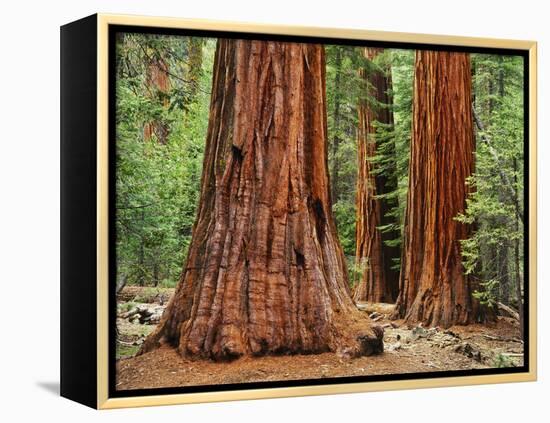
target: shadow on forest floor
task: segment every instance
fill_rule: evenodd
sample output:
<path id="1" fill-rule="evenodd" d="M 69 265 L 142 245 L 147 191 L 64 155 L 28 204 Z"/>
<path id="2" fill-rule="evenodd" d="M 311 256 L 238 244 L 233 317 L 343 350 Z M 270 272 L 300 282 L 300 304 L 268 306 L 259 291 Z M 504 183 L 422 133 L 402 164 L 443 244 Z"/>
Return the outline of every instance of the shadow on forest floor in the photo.
<path id="1" fill-rule="evenodd" d="M 393 312 L 394 304 L 357 303 L 357 308 L 367 314 L 373 322 L 384 328 L 384 353 L 376 356 L 347 359 L 335 353 L 285 356 L 246 357 L 230 362 L 217 363 L 205 360 L 190 360 L 182 358 L 173 348 L 167 346 L 137 357 L 133 356 L 145 338 L 154 328 L 167 302 L 158 302 L 155 297 L 150 303 L 139 303 L 133 297 L 123 299 L 120 304 L 118 319 L 119 339 L 117 347 L 117 389 L 129 389 L 239 383 L 372 375 L 433 372 L 521 366 L 523 362 L 523 344 L 519 337 L 519 323 L 512 318 L 500 317 L 495 323 L 483 325 L 454 326 L 448 329 L 437 328 L 425 328 L 420 325 L 408 325 L 399 320 L 391 320 L 387 317 Z"/>

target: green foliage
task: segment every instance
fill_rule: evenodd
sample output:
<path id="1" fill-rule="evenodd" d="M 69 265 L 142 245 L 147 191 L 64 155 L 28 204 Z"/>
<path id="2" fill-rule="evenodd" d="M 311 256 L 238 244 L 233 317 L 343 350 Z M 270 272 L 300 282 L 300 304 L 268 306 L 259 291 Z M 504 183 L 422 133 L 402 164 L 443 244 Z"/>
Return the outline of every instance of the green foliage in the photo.
<path id="1" fill-rule="evenodd" d="M 493 367 L 497 368 L 501 368 L 516 367 L 516 365 L 512 359 L 508 356 L 501 353 L 497 354 L 493 360 Z"/>
<path id="2" fill-rule="evenodd" d="M 338 234 L 343 249 L 346 255 L 355 256 L 355 203 L 349 201 L 341 200 L 333 205 L 333 213 L 338 226 Z"/>
<path id="3" fill-rule="evenodd" d="M 130 311 L 131 310 L 135 307 L 136 307 L 136 303 L 132 301 L 128 301 L 130 302 L 118 302 L 117 305 L 117 314 L 118 314 Z"/>
<path id="4" fill-rule="evenodd" d="M 344 251 L 347 256 L 355 255 L 355 185 L 357 170 L 357 155 L 356 136 L 358 116 L 357 111 L 357 105 L 362 92 L 366 88 L 365 83 L 358 73 L 358 69 L 366 65 L 366 60 L 361 53 L 361 49 L 355 47 L 330 45 L 326 47 L 327 109 L 328 143 L 329 143 L 328 156 L 333 198 L 333 210 L 340 238 Z"/>
<path id="5" fill-rule="evenodd" d="M 371 61 L 365 58 L 362 47 L 336 46 L 327 46 L 327 109 L 329 152 L 328 160 L 333 192 L 333 211 L 337 225 L 340 241 L 347 256 L 355 256 L 355 213 L 357 166 L 357 141 L 358 105 L 360 101 L 366 101 L 371 107 L 392 108 L 394 116 L 394 125 L 375 123 L 376 133 L 377 154 L 372 159 L 378 172 L 397 182 L 397 189 L 379 196 L 395 205 L 387 213 L 394 218 L 396 223 L 378 227 L 382 231 L 397 234 L 397 238 L 384 241 L 391 246 L 400 246 L 408 181 L 408 162 L 411 128 L 414 51 L 407 50 L 386 50 Z M 372 70 L 386 72 L 391 69 L 393 84 L 392 95 L 394 99 L 394 105 L 377 103 L 374 99 L 365 95 L 369 88 L 368 83 L 359 75 L 359 69 Z M 395 267 L 399 269 L 399 257 L 394 257 Z M 339 183 L 334 187 L 335 179 Z"/>
<path id="6" fill-rule="evenodd" d="M 375 165 L 375 174 L 384 174 L 388 180 L 396 180 L 396 189 L 390 190 L 385 194 L 378 195 L 378 198 L 384 199 L 393 206 L 388 212 L 394 223 L 377 227 L 381 231 L 396 234 L 396 238 L 385 240 L 386 244 L 393 247 L 401 246 L 405 212 L 407 200 L 409 156 L 411 138 L 414 61 L 414 50 L 385 50 L 383 54 L 376 57 L 376 64 L 382 69 L 391 72 L 393 104 L 384 106 L 390 108 L 393 112 L 394 124 L 390 125 L 376 124 L 376 138 L 377 148 L 376 155 L 372 160 Z M 400 269 L 400 257 L 393 257 L 394 269 Z"/>
<path id="7" fill-rule="evenodd" d="M 363 276 L 367 270 L 369 265 L 367 258 L 363 258 L 358 261 L 355 256 L 349 256 L 347 262 L 348 260 L 348 274 L 350 282 L 351 287 L 353 288 L 356 282 L 362 280 Z"/>
<path id="8" fill-rule="evenodd" d="M 490 307 L 488 308 L 493 308 L 497 302 L 497 298 L 495 294 L 495 291 L 499 284 L 499 280 L 492 279 L 491 280 L 485 281 L 480 283 L 482 290 L 474 290 L 473 294 L 474 298 L 478 299 L 480 304 Z"/>
<path id="9" fill-rule="evenodd" d="M 465 213 L 458 215 L 456 220 L 474 226 L 475 230 L 471 237 L 461 241 L 461 248 L 465 270 L 480 287 L 474 295 L 481 303 L 491 305 L 498 301 L 509 303 L 516 289 L 511 280 L 522 279 L 513 265 L 515 252 L 511 246 L 518 245 L 519 262 L 523 263 L 523 223 L 519 216 L 523 210 L 516 210 L 516 202 L 523 205 L 523 151 L 524 145 L 523 122 L 523 61 L 522 57 L 472 54 L 474 106 L 475 114 L 481 123 L 483 130 L 476 128 L 476 161 L 475 172 L 467 182 L 471 189 Z M 513 185 L 507 187 L 503 176 Z"/>
<path id="10" fill-rule="evenodd" d="M 139 351 L 140 345 L 127 345 L 118 343 L 116 347 L 116 360 L 119 360 L 123 358 L 134 357 L 137 353 Z"/>
<path id="11" fill-rule="evenodd" d="M 117 201 L 116 206 L 117 265 L 118 279 L 127 278 L 129 284 L 149 285 L 173 287 L 178 280 L 190 240 L 199 196 L 204 144 L 206 136 L 213 57 L 215 44 L 211 39 L 202 46 L 203 59 L 198 90 L 185 80 L 191 71 L 186 65 L 189 37 L 179 37 L 138 34 L 125 34 L 117 42 L 117 53 L 116 176 Z M 170 92 L 159 95 L 147 80 L 147 66 L 152 57 L 162 60 L 170 71 Z M 144 139 L 144 126 L 151 121 L 161 122 L 169 128 L 167 140 L 163 145 L 156 138 Z M 194 99 L 187 94 L 195 89 Z"/>
<path id="12" fill-rule="evenodd" d="M 174 287 L 180 276 L 191 238 L 200 192 L 200 182 L 208 119 L 215 40 L 185 37 L 129 33 L 116 39 L 116 191 L 116 233 L 117 279 L 132 284 Z M 474 109 L 484 128 L 476 131 L 476 171 L 467 182 L 472 187 L 465 212 L 455 217 L 458 221 L 472 225 L 475 229 L 471 237 L 460 241 L 465 271 L 475 283 L 475 297 L 488 306 L 512 298 L 511 280 L 524 270 L 513 266 L 517 254 L 523 263 L 523 226 L 515 203 L 523 204 L 524 175 L 523 140 L 523 59 L 519 57 L 472 54 Z M 361 47 L 328 45 L 326 49 L 328 160 L 332 189 L 332 204 L 339 237 L 347 260 L 351 281 L 358 280 L 365 268 L 365 263 L 355 264 L 355 244 L 358 103 L 364 100 L 374 107 L 392 108 L 394 121 L 391 125 L 376 123 L 376 155 L 372 158 L 376 171 L 397 183 L 397 188 L 379 197 L 393 205 L 388 213 L 396 223 L 380 225 L 379 231 L 395 233 L 395 238 L 384 241 L 390 246 L 400 246 L 407 198 L 409 161 L 413 107 L 414 51 L 388 49 L 371 61 L 365 58 Z M 374 100 L 364 96 L 369 88 L 359 69 L 391 71 L 393 104 L 374 104 Z M 167 72 L 169 84 L 165 91 L 151 83 L 151 63 L 157 63 Z M 144 130 L 152 121 L 167 128 L 166 140 L 145 136 Z M 512 183 L 511 191 L 503 188 L 502 174 Z M 400 266 L 399 257 L 393 257 L 396 269 Z"/>

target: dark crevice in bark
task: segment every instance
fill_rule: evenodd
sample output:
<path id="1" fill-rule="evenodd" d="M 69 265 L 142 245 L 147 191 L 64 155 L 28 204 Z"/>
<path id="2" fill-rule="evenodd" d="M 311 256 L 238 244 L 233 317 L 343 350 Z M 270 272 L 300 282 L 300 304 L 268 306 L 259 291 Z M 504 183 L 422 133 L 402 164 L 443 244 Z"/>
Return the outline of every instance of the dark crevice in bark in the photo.
<path id="1" fill-rule="evenodd" d="M 161 322 L 141 347 L 141 354 L 154 349 L 163 341 L 170 341 L 183 356 L 226 360 L 245 355 L 311 353 L 349 349 L 356 355 L 379 350 L 363 348 L 358 337 L 381 343 L 381 334 L 373 329 L 368 318 L 356 309 L 350 296 L 344 256 L 336 234 L 331 208 L 327 164 L 324 51 L 321 45 L 220 39 L 216 50 L 209 126 L 205 151 L 200 202 L 186 265 L 178 286 Z"/>
<path id="2" fill-rule="evenodd" d="M 380 197 L 397 190 L 397 181 L 395 169 L 395 147 L 393 139 L 385 140 L 385 153 L 389 159 L 386 169 L 381 172 L 374 160 L 379 153 L 379 147 L 383 141 L 382 132 L 393 132 L 393 113 L 391 107 L 393 100 L 391 95 L 392 83 L 390 68 L 378 68 L 372 61 L 384 51 L 379 48 L 364 48 L 363 54 L 371 63 L 369 68 L 360 69 L 360 75 L 365 81 L 367 88 L 358 105 L 358 122 L 357 151 L 358 169 L 356 187 L 356 262 L 361 271 L 356 283 L 354 294 L 354 301 L 385 302 L 394 302 L 398 294 L 398 284 L 399 274 L 393 267 L 393 259 L 400 257 L 400 247 L 388 245 L 388 241 L 394 241 L 400 237 L 398 229 L 381 231 L 379 227 L 397 225 L 396 218 L 388 213 L 397 208 L 397 199 L 393 197 Z"/>
<path id="3" fill-rule="evenodd" d="M 472 283 L 464 273 L 459 241 L 470 237 L 472 226 L 456 221 L 455 217 L 464 211 L 471 186 L 466 184 L 466 179 L 472 174 L 474 167 L 473 117 L 471 111 L 471 75 L 469 54 L 464 53 L 425 51 L 417 51 L 416 56 L 415 70 L 413 131 L 409 171 L 409 185 L 401 268 L 400 291 L 394 316 L 410 322 L 422 322 L 427 325 L 448 327 L 455 324 L 468 324 L 479 319 L 480 309 L 478 302 L 472 296 Z"/>

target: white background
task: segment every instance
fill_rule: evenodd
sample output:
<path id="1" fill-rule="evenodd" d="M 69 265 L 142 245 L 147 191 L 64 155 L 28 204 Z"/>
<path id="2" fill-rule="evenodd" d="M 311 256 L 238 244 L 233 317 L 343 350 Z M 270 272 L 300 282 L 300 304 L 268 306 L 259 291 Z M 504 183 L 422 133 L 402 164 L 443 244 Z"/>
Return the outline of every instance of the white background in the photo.
<path id="1" fill-rule="evenodd" d="M 548 132 L 550 55 L 548 21 L 549 14 L 544 10 L 545 1 L 482 1 L 364 0 L 360 1 L 342 0 L 303 2 L 296 0 L 243 1 L 235 0 L 167 1 L 163 0 L 73 1 L 69 2 L 47 1 L 6 0 L 1 3 L 0 43 L 0 188 L 0 277 L 2 283 L 0 293 L 0 419 L 5 422 L 42 420 L 109 421 L 153 422 L 168 419 L 180 422 L 239 421 L 286 422 L 296 421 L 369 422 L 379 421 L 426 422 L 499 422 L 548 421 L 550 383 L 546 358 L 548 344 L 549 300 L 546 286 L 549 225 L 547 221 L 548 199 L 544 189 L 550 181 L 543 165 L 549 159 Z M 96 12 L 105 12 L 319 26 L 537 40 L 539 44 L 539 279 L 539 382 L 531 383 L 391 392 L 133 409 L 97 412 L 58 397 L 56 393 L 59 373 L 59 25 Z"/>

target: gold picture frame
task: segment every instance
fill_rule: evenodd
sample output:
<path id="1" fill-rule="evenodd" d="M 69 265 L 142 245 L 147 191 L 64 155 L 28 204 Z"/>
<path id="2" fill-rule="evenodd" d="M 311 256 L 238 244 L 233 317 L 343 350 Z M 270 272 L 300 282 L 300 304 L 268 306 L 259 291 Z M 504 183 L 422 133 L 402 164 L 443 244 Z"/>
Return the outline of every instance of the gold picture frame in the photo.
<path id="1" fill-rule="evenodd" d="M 96 134 L 95 201 L 96 209 L 94 215 L 95 239 L 95 311 L 91 317 L 95 320 L 95 345 L 96 351 L 91 360 L 96 374 L 95 399 L 90 392 L 83 394 L 73 394 L 87 389 L 73 383 L 62 383 L 62 395 L 99 409 L 240 400 L 330 394 L 485 384 L 495 383 L 535 381 L 537 377 L 537 296 L 536 292 L 537 209 L 537 42 L 528 41 L 375 31 L 353 29 L 321 28 L 302 26 L 290 26 L 174 18 L 96 14 L 90 26 L 95 26 L 96 46 L 96 95 L 95 128 Z M 529 174 L 528 197 L 529 205 L 528 228 L 529 244 L 528 283 L 529 300 L 526 312 L 529 322 L 528 371 L 511 373 L 377 381 L 306 386 L 295 386 L 194 393 L 174 393 L 154 395 L 109 397 L 109 338 L 111 330 L 109 326 L 109 189 L 109 97 L 110 93 L 109 64 L 112 59 L 109 50 L 109 26 L 132 26 L 165 29 L 180 29 L 210 31 L 221 31 L 256 34 L 391 42 L 417 44 L 522 50 L 528 53 L 529 68 L 528 82 Z M 64 377 L 70 379 L 70 373 L 76 371 L 76 364 L 67 364 Z M 66 343 L 74 342 L 70 336 L 75 333 L 70 329 L 66 329 Z M 72 312 L 68 310 L 64 313 L 69 320 Z M 70 351 L 62 353 L 62 358 L 70 356 Z M 71 295 L 67 294 L 67 301 L 71 301 Z M 65 116 L 66 123 L 70 120 L 70 116 Z M 76 35 L 67 33 L 67 37 Z M 69 28 L 76 23 L 65 26 Z"/>

